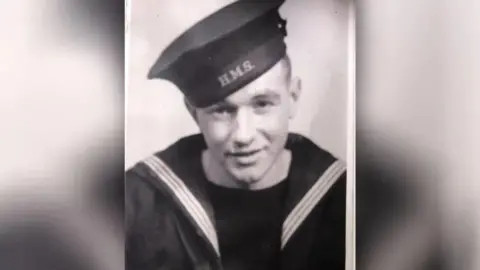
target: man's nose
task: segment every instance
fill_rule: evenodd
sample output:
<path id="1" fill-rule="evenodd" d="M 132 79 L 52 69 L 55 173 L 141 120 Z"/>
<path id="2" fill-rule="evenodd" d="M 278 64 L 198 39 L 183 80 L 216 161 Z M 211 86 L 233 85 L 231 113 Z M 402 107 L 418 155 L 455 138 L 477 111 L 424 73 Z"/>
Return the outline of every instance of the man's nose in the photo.
<path id="1" fill-rule="evenodd" d="M 253 140 L 255 135 L 255 130 L 256 130 L 254 121 L 252 113 L 245 109 L 241 110 L 237 110 L 236 119 L 235 125 L 232 136 L 235 143 L 239 145 L 246 145 L 250 144 Z"/>

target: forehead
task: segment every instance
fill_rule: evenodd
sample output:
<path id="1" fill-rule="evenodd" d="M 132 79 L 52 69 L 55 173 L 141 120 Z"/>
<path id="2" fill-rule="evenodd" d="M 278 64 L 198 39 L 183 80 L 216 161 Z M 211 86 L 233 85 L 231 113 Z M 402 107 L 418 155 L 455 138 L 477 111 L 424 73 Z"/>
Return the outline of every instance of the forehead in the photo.
<path id="1" fill-rule="evenodd" d="M 287 73 L 286 66 L 281 62 L 279 62 L 272 67 L 272 68 L 250 83 L 244 87 L 240 89 L 226 98 L 223 102 L 232 103 L 240 103 L 249 100 L 258 96 L 280 95 L 284 94 L 288 86 Z"/>

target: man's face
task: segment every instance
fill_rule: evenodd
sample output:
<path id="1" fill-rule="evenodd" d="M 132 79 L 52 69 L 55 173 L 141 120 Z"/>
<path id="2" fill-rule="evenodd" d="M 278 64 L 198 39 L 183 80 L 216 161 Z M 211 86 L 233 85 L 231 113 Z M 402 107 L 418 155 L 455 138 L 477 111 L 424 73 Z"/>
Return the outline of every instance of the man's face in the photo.
<path id="1" fill-rule="evenodd" d="M 262 177 L 275 162 L 284 149 L 288 134 L 289 120 L 294 115 L 296 102 L 299 92 L 299 87 L 291 87 L 295 85 L 289 77 L 287 65 L 283 62 L 278 62 L 274 67 L 250 84 L 229 96 L 225 100 L 205 109 L 195 109 L 195 117 L 207 143 L 211 157 L 238 181 L 248 184 L 254 183 L 262 178 Z"/>

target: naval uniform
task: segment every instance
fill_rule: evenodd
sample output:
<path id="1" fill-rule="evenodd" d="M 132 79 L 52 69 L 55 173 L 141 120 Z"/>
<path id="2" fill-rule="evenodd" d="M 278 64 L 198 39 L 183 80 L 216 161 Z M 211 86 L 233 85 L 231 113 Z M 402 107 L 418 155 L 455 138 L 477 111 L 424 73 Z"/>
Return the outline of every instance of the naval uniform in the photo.
<path id="1" fill-rule="evenodd" d="M 234 190 L 228 191 L 207 181 L 201 165 L 201 152 L 207 148 L 202 135 L 193 135 L 181 139 L 166 149 L 151 156 L 135 165 L 126 175 L 126 210 L 127 216 L 126 261 L 127 269 L 210 269 L 214 270 L 247 269 L 322 269 L 343 270 L 345 266 L 345 232 L 346 174 L 344 164 L 303 136 L 291 133 L 285 147 L 292 152 L 292 161 L 287 179 L 268 189 L 257 191 Z M 234 201 L 239 198 L 249 198 L 250 201 Z"/>
<path id="2" fill-rule="evenodd" d="M 277 185 L 260 191 L 233 190 L 215 186 L 207 181 L 201 163 L 201 154 L 207 147 L 202 134 L 192 135 L 181 139 L 165 149 L 141 161 L 126 173 L 126 264 L 128 270 L 173 270 L 178 269 L 245 270 L 268 269 L 291 270 L 323 269 L 328 270 L 343 270 L 345 265 L 345 222 L 346 180 L 344 164 L 303 136 L 291 133 L 285 147 L 292 152 L 292 160 L 287 177 Z M 197 108 L 206 108 L 224 99 L 255 80 L 269 70 L 286 55 L 286 22 L 278 12 L 284 0 L 257 1 L 239 0 L 224 7 L 200 21 L 176 38 L 161 54 L 148 72 L 148 79 L 158 79 L 170 81 L 182 92 L 191 105 Z"/>

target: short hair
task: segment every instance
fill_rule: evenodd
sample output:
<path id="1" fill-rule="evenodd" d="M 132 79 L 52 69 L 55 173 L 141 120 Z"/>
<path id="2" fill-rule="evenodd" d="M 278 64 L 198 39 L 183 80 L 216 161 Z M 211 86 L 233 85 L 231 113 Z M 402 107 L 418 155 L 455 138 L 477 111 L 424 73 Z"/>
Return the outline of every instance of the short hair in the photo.
<path id="1" fill-rule="evenodd" d="M 283 69 L 285 70 L 286 74 L 285 73 L 288 84 L 291 81 L 292 77 L 292 66 L 290 56 L 286 53 L 284 56 L 279 62 Z"/>

